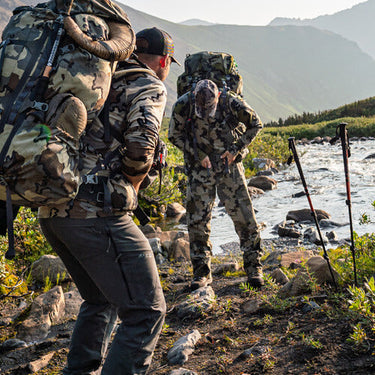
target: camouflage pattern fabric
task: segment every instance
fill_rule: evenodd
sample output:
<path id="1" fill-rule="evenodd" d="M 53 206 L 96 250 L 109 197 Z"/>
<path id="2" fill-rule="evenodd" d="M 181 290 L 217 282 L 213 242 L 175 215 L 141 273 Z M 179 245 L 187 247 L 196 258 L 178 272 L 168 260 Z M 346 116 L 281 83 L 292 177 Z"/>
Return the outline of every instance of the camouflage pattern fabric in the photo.
<path id="1" fill-rule="evenodd" d="M 227 212 L 233 220 L 236 232 L 240 239 L 240 245 L 243 252 L 245 270 L 249 276 L 261 270 L 261 249 L 260 230 L 256 220 L 250 196 L 248 192 L 241 155 L 262 128 L 262 123 L 257 115 L 241 97 L 232 92 L 228 92 L 225 96 L 221 95 L 215 117 L 205 121 L 195 116 L 194 111 L 191 107 L 191 94 L 185 94 L 175 103 L 169 127 L 169 140 L 184 152 L 185 168 L 188 178 L 187 201 L 188 223 L 191 257 L 194 270 L 194 276 L 208 276 L 212 247 L 209 237 L 211 230 L 211 218 L 213 205 L 217 194 L 225 206 Z M 227 150 L 238 157 L 235 162 L 227 169 L 220 156 Z M 210 170 L 203 168 L 200 162 L 208 155 L 213 166 Z M 198 152 L 194 152 L 194 138 L 197 145 Z"/>
<path id="2" fill-rule="evenodd" d="M 227 53 L 202 51 L 194 54 L 188 55 L 185 60 L 185 71 L 178 77 L 177 84 L 177 93 L 178 97 L 194 89 L 197 82 L 203 79 L 209 79 L 216 83 L 219 88 L 223 88 L 225 86 L 230 90 L 238 94 L 242 94 L 243 85 L 243 81 L 233 56 Z"/>
<path id="3" fill-rule="evenodd" d="M 67 37 L 63 37 L 57 51 L 57 56 L 43 101 L 37 100 L 37 90 L 52 47 L 51 38 L 59 10 L 63 9 L 70 1 L 55 0 L 32 7 L 20 7 L 15 9 L 14 14 L 3 32 L 0 53 L 0 151 L 0 172 L 1 176 L 0 199 L 5 200 L 5 183 L 9 186 L 12 192 L 12 200 L 14 204 L 36 207 L 41 205 L 58 204 L 72 199 L 77 193 L 80 181 L 77 172 L 78 162 L 79 136 L 83 131 L 87 121 L 91 121 L 102 107 L 108 95 L 114 64 L 79 48 Z M 109 36 L 109 28 L 105 20 L 113 20 L 129 23 L 126 14 L 119 8 L 107 0 L 74 0 L 71 14 L 80 29 L 96 40 L 107 40 Z M 54 105 L 48 106 L 57 96 L 58 102 L 66 108 L 66 113 L 61 112 L 61 118 L 55 118 L 55 111 L 59 112 L 59 107 Z M 46 119 L 54 118 L 53 122 L 62 126 L 52 126 Z M 65 119 L 69 122 L 65 127 L 62 123 Z M 80 129 L 75 131 L 75 122 Z M 76 111 L 71 114 L 72 106 Z"/>
<path id="4" fill-rule="evenodd" d="M 43 218 L 54 217 L 89 218 L 112 215 L 121 215 L 137 207 L 137 196 L 132 184 L 127 181 L 122 172 L 135 176 L 147 173 L 153 162 L 154 152 L 158 139 L 158 133 L 160 129 L 166 103 L 167 93 L 164 84 L 159 80 L 151 69 L 143 69 L 135 60 L 131 59 L 129 61 L 120 63 L 114 76 L 109 96 L 110 104 L 110 122 L 114 132 L 124 138 L 121 143 L 113 137 L 109 145 L 104 142 L 104 126 L 99 119 L 95 119 L 83 139 L 84 151 L 82 155 L 82 167 L 81 174 L 85 174 L 92 170 L 107 152 L 116 150 L 120 146 L 127 150 L 122 156 L 118 155 L 111 161 L 110 169 L 98 173 L 108 177 L 107 185 L 111 195 L 113 208 L 111 212 L 105 212 L 101 204 L 95 199 L 90 200 L 77 198 L 68 203 L 51 207 L 40 207 L 38 216 Z M 124 74 L 125 70 L 135 70 L 134 73 Z M 141 69 L 137 74 L 136 69 Z"/>

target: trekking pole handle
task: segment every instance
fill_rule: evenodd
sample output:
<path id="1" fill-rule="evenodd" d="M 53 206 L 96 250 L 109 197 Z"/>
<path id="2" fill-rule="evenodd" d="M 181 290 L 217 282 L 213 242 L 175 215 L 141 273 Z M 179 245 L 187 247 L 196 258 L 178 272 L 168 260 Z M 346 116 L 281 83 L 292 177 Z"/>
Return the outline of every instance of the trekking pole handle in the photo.
<path id="1" fill-rule="evenodd" d="M 43 77 L 49 77 L 50 74 L 52 69 L 53 65 L 57 52 L 61 39 L 65 31 L 64 30 L 63 22 L 63 18 L 61 15 L 56 18 L 56 22 L 59 26 L 57 33 L 56 38 L 54 42 L 49 56 L 48 61 L 43 73 Z"/>

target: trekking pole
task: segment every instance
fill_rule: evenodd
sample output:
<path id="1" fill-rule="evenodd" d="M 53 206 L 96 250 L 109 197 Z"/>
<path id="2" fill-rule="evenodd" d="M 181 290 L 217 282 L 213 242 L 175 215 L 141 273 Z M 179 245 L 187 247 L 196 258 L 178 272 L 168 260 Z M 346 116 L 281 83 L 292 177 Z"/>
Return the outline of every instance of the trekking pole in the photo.
<path id="1" fill-rule="evenodd" d="M 357 279 L 357 275 L 355 253 L 354 236 L 352 215 L 351 202 L 351 194 L 350 187 L 349 170 L 348 159 L 350 156 L 350 148 L 347 130 L 346 129 L 347 123 L 340 123 L 336 129 L 336 136 L 329 143 L 334 144 L 340 137 L 342 147 L 344 166 L 346 186 L 347 198 L 346 203 L 348 207 L 350 230 L 351 243 L 350 248 L 352 254 L 353 262 L 353 266 L 354 278 L 355 286 L 358 286 Z"/>
<path id="2" fill-rule="evenodd" d="M 295 142 L 295 138 L 293 137 L 288 138 L 289 144 L 289 148 L 292 153 L 288 161 L 289 166 L 294 158 L 297 167 L 304 189 L 305 194 L 307 198 L 310 208 L 319 236 L 322 246 L 324 254 L 324 258 L 327 262 L 328 267 L 330 272 L 335 289 L 337 290 L 337 286 L 331 265 L 329 259 L 324 243 L 317 216 L 312 204 L 310 196 L 305 179 L 300 162 L 297 152 Z"/>

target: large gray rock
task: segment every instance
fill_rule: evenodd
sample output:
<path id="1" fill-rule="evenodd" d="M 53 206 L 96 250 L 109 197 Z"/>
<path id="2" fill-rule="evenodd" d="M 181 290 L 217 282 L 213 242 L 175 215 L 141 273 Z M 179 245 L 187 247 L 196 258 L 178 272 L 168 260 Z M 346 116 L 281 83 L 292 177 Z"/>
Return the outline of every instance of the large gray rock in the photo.
<path id="1" fill-rule="evenodd" d="M 162 253 L 162 249 L 160 239 L 157 237 L 153 238 L 149 238 L 148 240 L 152 250 L 155 256 Z"/>
<path id="2" fill-rule="evenodd" d="M 276 166 L 274 161 L 270 159 L 264 158 L 253 158 L 252 161 L 254 165 L 255 168 L 259 170 L 262 169 L 268 169 L 275 168 Z"/>
<path id="3" fill-rule="evenodd" d="M 0 352 L 3 353 L 9 351 L 10 351 L 21 348 L 27 347 L 27 345 L 25 341 L 17 339 L 8 339 L 0 345 Z"/>
<path id="4" fill-rule="evenodd" d="M 29 363 L 28 365 L 28 369 L 31 373 L 35 373 L 42 369 L 42 368 L 46 367 L 52 358 L 54 356 L 55 352 L 51 352 L 46 354 L 40 358 Z"/>
<path id="5" fill-rule="evenodd" d="M 286 284 L 279 290 L 278 294 L 280 297 L 285 298 L 302 295 L 312 293 L 312 288 L 310 276 L 308 274 L 305 269 L 300 269 L 297 273 L 295 277 Z"/>
<path id="6" fill-rule="evenodd" d="M 67 320 L 76 318 L 79 312 L 83 300 L 79 292 L 76 288 L 75 288 L 65 293 L 64 292 L 65 310 L 64 319 Z"/>
<path id="7" fill-rule="evenodd" d="M 44 283 L 47 277 L 54 285 L 58 280 L 61 281 L 70 280 L 70 276 L 64 264 L 61 259 L 57 256 L 51 255 L 43 255 L 41 258 L 33 263 L 31 269 L 31 276 L 33 280 L 39 283 Z"/>
<path id="8" fill-rule="evenodd" d="M 290 268 L 291 264 L 298 263 L 302 263 L 302 261 L 307 260 L 313 256 L 314 256 L 314 252 L 311 250 L 303 250 L 299 251 L 292 251 L 286 253 L 282 251 L 275 251 L 271 252 L 265 260 L 264 263 L 266 265 L 272 266 Z"/>
<path id="9" fill-rule="evenodd" d="M 189 295 L 185 301 L 176 306 L 177 314 L 179 318 L 191 317 L 198 317 L 210 310 L 215 299 L 215 295 L 214 291 L 211 286 L 205 286 L 207 287 L 202 287 L 194 291 Z"/>
<path id="10" fill-rule="evenodd" d="M 244 313 L 247 314 L 254 314 L 257 312 L 258 312 L 262 305 L 262 302 L 257 298 L 253 298 L 244 302 L 241 307 Z"/>
<path id="11" fill-rule="evenodd" d="M 288 277 L 280 268 L 276 268 L 275 271 L 274 269 L 270 275 L 270 276 L 277 284 L 284 285 L 288 282 L 290 281 Z"/>
<path id="12" fill-rule="evenodd" d="M 29 317 L 23 322 L 22 322 L 18 328 L 18 333 L 17 338 L 26 342 L 31 342 L 43 340 L 47 336 L 52 325 L 60 323 L 65 315 L 65 299 L 61 286 L 56 286 L 49 291 L 39 296 L 33 301 Z"/>
<path id="13" fill-rule="evenodd" d="M 176 341 L 173 346 L 169 351 L 167 355 L 168 361 L 172 365 L 176 364 L 183 365 L 188 359 L 189 355 L 194 352 L 195 346 L 198 341 L 201 337 L 201 335 L 198 330 L 193 330 L 192 332 Z"/>
<path id="14" fill-rule="evenodd" d="M 181 368 L 173 370 L 168 374 L 171 375 L 198 375 L 197 373 L 187 369 Z"/>
<path id="15" fill-rule="evenodd" d="M 220 264 L 212 271 L 213 275 L 222 275 L 228 272 L 235 272 L 239 270 L 240 268 L 240 267 L 237 261 L 233 261 L 235 262 L 229 262 Z"/>
<path id="16" fill-rule="evenodd" d="M 147 234 L 146 237 L 150 239 L 153 238 L 159 238 L 161 243 L 161 245 L 164 249 L 164 244 L 167 243 L 169 247 L 175 240 L 179 238 L 183 238 L 188 241 L 189 239 L 188 232 L 180 231 L 155 231 L 157 232 Z"/>
<path id="17" fill-rule="evenodd" d="M 333 280 L 329 268 L 327 261 L 323 257 L 319 256 L 316 256 L 309 259 L 306 264 L 309 270 L 316 280 L 318 284 L 322 285 L 326 283 L 333 284 Z M 340 276 L 337 271 L 335 271 L 331 264 L 331 267 L 335 281 L 338 281 Z"/>
<path id="18" fill-rule="evenodd" d="M 171 244 L 169 252 L 169 259 L 174 260 L 181 262 L 186 261 L 190 261 L 190 243 L 184 238 L 178 238 Z"/>

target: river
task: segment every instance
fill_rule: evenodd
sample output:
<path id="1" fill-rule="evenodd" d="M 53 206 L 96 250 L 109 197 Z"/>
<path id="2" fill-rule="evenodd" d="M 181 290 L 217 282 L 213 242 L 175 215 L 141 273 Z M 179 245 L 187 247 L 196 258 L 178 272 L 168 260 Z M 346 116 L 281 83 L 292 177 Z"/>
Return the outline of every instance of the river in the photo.
<path id="1" fill-rule="evenodd" d="M 340 142 L 334 145 L 328 143 L 320 144 L 297 145 L 297 150 L 314 209 L 323 209 L 331 215 L 331 220 L 346 225 L 332 228 L 337 234 L 340 240 L 350 238 L 349 216 L 346 201 L 347 195 L 342 150 Z M 356 140 L 350 142 L 351 156 L 349 160 L 349 176 L 351 193 L 353 228 L 358 235 L 375 232 L 375 208 L 371 205 L 375 200 L 375 157 L 367 160 L 366 157 L 375 154 L 375 140 Z M 277 236 L 272 230 L 275 225 L 285 220 L 288 211 L 310 207 L 305 195 L 294 199 L 293 194 L 302 192 L 303 188 L 295 162 L 289 166 L 282 169 L 272 177 L 278 182 L 277 189 L 265 192 L 261 197 L 253 199 L 253 204 L 256 211 L 256 216 L 259 223 L 264 223 L 265 228 L 262 232 L 262 238 L 271 239 Z M 238 242 L 238 237 L 235 232 L 232 222 L 224 209 L 216 204 L 213 211 L 211 240 L 213 245 L 213 252 L 218 254 L 221 250 L 220 245 L 233 241 Z M 360 225 L 360 218 L 364 212 L 371 218 L 371 223 L 364 225 Z M 326 229 L 322 229 L 323 234 Z"/>

